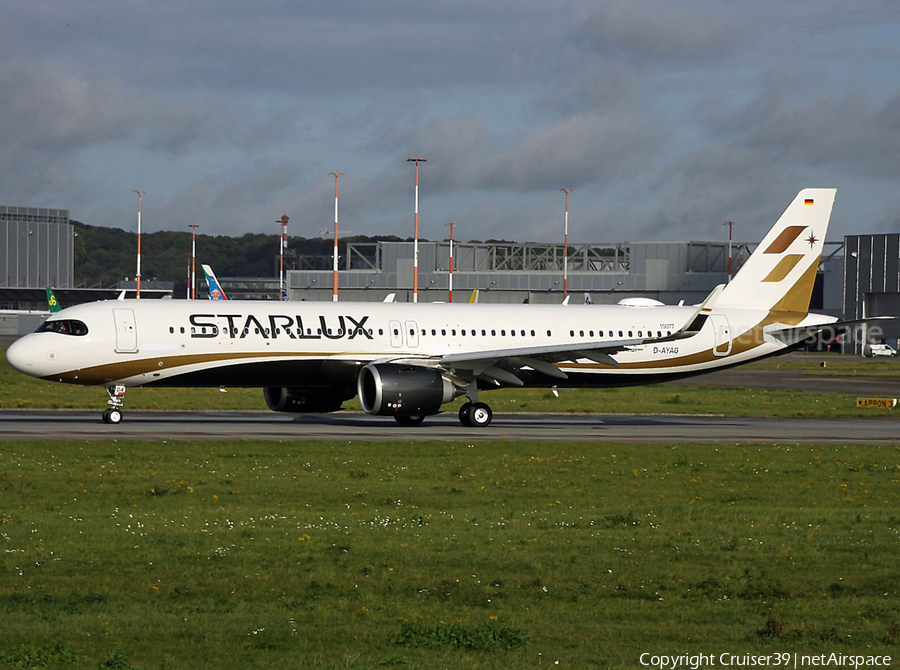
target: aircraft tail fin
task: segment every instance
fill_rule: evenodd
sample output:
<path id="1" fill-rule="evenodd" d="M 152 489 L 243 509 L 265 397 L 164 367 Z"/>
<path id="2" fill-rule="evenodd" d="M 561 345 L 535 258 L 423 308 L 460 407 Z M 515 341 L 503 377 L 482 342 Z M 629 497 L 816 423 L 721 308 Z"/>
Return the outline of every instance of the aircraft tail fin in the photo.
<path id="1" fill-rule="evenodd" d="M 61 306 L 53 291 L 52 287 L 46 287 L 46 293 L 48 308 L 51 314 L 61 311 Z"/>
<path id="2" fill-rule="evenodd" d="M 801 191 L 795 198 L 731 281 L 713 301 L 716 307 L 726 306 L 768 310 L 774 313 L 796 317 L 807 313 L 837 189 L 809 188 Z"/>
<path id="3" fill-rule="evenodd" d="M 201 266 L 204 273 L 208 285 L 209 297 L 210 300 L 226 300 L 228 299 L 224 291 L 221 287 L 212 269 L 209 265 L 204 264 Z"/>

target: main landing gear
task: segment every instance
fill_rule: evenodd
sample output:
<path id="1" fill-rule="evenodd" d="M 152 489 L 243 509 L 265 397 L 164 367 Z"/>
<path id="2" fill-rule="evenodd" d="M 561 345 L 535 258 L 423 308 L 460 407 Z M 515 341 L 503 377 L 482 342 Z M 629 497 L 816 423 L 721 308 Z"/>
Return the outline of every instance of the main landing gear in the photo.
<path id="1" fill-rule="evenodd" d="M 486 403 L 480 402 L 467 402 L 459 409 L 459 419 L 462 426 L 479 428 L 480 427 L 486 427 L 492 422 L 492 412 L 490 408 Z"/>
<path id="2" fill-rule="evenodd" d="M 123 417 L 122 408 L 124 404 L 124 397 L 126 390 L 125 385 L 117 385 L 106 387 L 109 397 L 108 404 L 111 406 L 105 410 L 102 415 L 103 422 L 107 424 L 116 424 L 120 423 Z"/>
<path id="3" fill-rule="evenodd" d="M 478 401 L 478 392 L 477 381 L 473 381 L 463 388 L 468 401 L 460 408 L 458 416 L 461 424 L 466 427 L 480 428 L 487 427 L 492 422 L 492 411 L 488 404 Z"/>

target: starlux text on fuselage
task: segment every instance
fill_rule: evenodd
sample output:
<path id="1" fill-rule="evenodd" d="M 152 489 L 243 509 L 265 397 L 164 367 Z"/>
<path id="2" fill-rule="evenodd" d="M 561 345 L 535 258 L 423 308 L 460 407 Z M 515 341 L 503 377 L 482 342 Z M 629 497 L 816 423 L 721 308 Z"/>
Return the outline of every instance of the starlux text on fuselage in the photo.
<path id="1" fill-rule="evenodd" d="M 355 317 L 348 315 L 338 315 L 336 327 L 329 326 L 326 316 L 308 317 L 305 328 L 303 318 L 299 315 L 274 314 L 260 319 L 253 315 L 231 314 L 194 314 L 188 317 L 193 328 L 191 338 L 211 338 L 219 336 L 220 325 L 213 319 L 226 319 L 227 325 L 226 332 L 231 339 L 242 339 L 253 333 L 266 339 L 270 338 L 275 339 L 280 335 L 293 339 L 319 339 L 323 338 L 335 340 L 344 338 L 351 339 L 361 336 L 370 340 L 374 338 L 365 325 L 370 316 Z M 315 328 L 308 327 L 311 322 L 317 323 Z M 202 330 L 209 329 L 209 333 Z"/>

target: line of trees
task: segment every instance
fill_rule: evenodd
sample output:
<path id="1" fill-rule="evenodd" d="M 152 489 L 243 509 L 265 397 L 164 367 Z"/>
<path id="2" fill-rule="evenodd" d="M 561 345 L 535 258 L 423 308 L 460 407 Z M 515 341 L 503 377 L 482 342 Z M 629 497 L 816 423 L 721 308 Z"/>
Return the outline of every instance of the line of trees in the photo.
<path id="1" fill-rule="evenodd" d="M 95 226 L 72 220 L 76 235 L 74 247 L 75 285 L 80 286 L 109 288 L 126 278 L 133 279 L 136 273 L 137 234 L 120 229 Z M 218 276 L 270 277 L 277 276 L 278 234 L 247 233 L 239 237 L 196 235 L 198 283 L 203 276 L 199 265 L 203 263 L 211 265 Z M 142 282 L 156 280 L 175 282 L 175 296 L 183 295 L 186 287 L 191 248 L 191 232 L 159 231 L 142 234 Z M 289 248 L 303 256 L 331 256 L 333 249 L 333 239 L 293 237 L 289 239 Z M 344 237 L 340 242 L 369 242 L 381 240 L 402 241 L 401 237 Z"/>

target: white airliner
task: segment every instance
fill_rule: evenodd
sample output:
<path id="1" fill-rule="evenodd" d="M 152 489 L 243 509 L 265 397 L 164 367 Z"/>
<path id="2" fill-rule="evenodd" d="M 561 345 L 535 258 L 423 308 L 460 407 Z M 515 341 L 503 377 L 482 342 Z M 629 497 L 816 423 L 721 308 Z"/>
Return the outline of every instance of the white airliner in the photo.
<path id="1" fill-rule="evenodd" d="M 490 407 L 479 399 L 480 392 L 501 387 L 614 387 L 654 383 L 719 370 L 783 352 L 821 330 L 839 325 L 833 317 L 807 313 L 836 190 L 808 189 L 801 191 L 730 283 L 716 287 L 700 306 L 668 306 L 644 298 L 617 305 L 458 304 L 151 300 L 104 301 L 71 307 L 51 316 L 38 331 L 15 342 L 6 353 L 11 366 L 27 375 L 65 383 L 105 386 L 111 399 L 103 421 L 119 423 L 126 387 L 261 387 L 271 410 L 290 412 L 332 412 L 357 394 L 366 413 L 393 417 L 402 425 L 416 424 L 462 394 L 468 399 L 458 414 L 463 426 L 487 426 L 493 417 Z"/>

